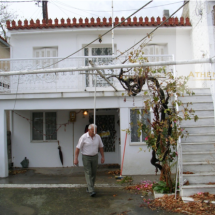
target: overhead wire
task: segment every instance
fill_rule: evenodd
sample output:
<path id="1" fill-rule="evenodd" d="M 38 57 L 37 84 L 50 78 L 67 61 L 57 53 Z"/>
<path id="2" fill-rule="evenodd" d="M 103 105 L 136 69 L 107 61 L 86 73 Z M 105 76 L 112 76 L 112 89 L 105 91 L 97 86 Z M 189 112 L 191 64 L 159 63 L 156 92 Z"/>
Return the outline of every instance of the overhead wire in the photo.
<path id="1" fill-rule="evenodd" d="M 61 7 L 57 6 L 53 1 L 52 4 L 62 11 L 64 13 L 69 17 L 67 13 L 62 10 Z"/>
<path id="2" fill-rule="evenodd" d="M 52 4 L 54 2 L 61 5 L 61 6 L 68 8 L 68 7 L 76 9 L 76 8 L 73 7 L 61 2 L 57 3 L 57 1 L 52 1 Z M 84 12 L 87 13 L 88 13 L 95 16 L 97 16 L 99 15 L 88 12 Z M 70 11 L 72 10 L 65 9 L 66 10 Z M 77 9 L 83 11 L 85 10 L 79 9 Z M 51 2 L 50 1 L 50 3 L 51 3 Z M 64 6 L 64 5 L 65 5 L 66 6 Z M 73 12 L 74 11 L 72 11 L 72 12 Z"/>
<path id="3" fill-rule="evenodd" d="M 151 35 L 159 28 L 166 22 L 175 14 L 189 2 L 189 0 L 187 1 L 173 13 L 165 20 L 159 25 L 148 34 L 132 46 L 130 48 L 123 52 L 119 55 L 115 58 L 117 58 L 121 56 L 131 49 L 133 48 L 141 42 Z"/>
<path id="4" fill-rule="evenodd" d="M 66 11 L 73 12 L 75 14 L 80 16 L 81 18 L 82 15 L 67 9 L 63 8 L 56 4 L 59 4 L 55 2 L 54 4 L 54 1 L 50 2 L 57 7 L 64 13 L 69 17 L 69 15 L 64 11 L 62 10 L 68 10 Z"/>
<path id="5" fill-rule="evenodd" d="M 64 3 L 64 5 L 68 5 L 67 6 L 78 10 L 85 11 L 101 12 L 113 12 L 111 11 L 102 11 L 94 10 L 90 10 L 79 8 L 74 7 L 70 6 L 69 5 Z M 183 1 L 179 1 L 177 2 L 171 3 L 160 5 L 149 7 L 147 7 L 147 9 L 152 8 L 161 7 L 162 6 L 166 6 L 170 5 L 185 2 Z M 129 11 L 138 10 L 136 9 L 130 9 L 128 10 L 114 10 L 114 12 L 118 12 Z M 59 2 L 57 0 L 54 2 Z M 60 1 L 59 1 L 60 3 L 62 2 Z M 144 9 L 146 9 L 145 7 Z"/>
<path id="6" fill-rule="evenodd" d="M 124 22 L 129 18 L 138 12 L 143 8 L 145 7 L 153 1 L 154 0 L 152 0 L 150 1 L 140 8 L 125 19 L 116 25 L 115 26 L 104 33 L 97 38 L 92 41 L 86 45 L 76 51 L 69 55 L 54 63 L 42 68 L 43 69 L 47 68 L 60 62 L 72 56 L 82 50 L 90 45 L 101 38 L 102 37 L 107 34 L 115 28 L 122 24 Z"/>
<path id="7" fill-rule="evenodd" d="M 41 11 L 41 9 L 37 7 L 33 14 L 30 16 L 33 18 L 35 14 L 37 15 L 39 11 L 40 13 Z M 37 16 L 35 17 L 37 18 Z"/>
<path id="8" fill-rule="evenodd" d="M 34 1 L 0 1 L 0 3 L 24 3 L 22 2 L 28 3 L 32 3 Z"/>

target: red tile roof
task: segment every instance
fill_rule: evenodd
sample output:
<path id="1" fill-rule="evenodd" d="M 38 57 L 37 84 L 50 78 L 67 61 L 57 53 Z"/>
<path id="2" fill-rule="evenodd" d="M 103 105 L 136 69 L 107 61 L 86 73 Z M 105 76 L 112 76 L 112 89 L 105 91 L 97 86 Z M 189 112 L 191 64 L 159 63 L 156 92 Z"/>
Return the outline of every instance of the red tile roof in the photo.
<path id="1" fill-rule="evenodd" d="M 48 19 L 48 23 L 47 24 L 45 20 L 42 20 L 42 24 L 38 18 L 35 23 L 32 18 L 29 23 L 28 20 L 24 20 L 24 25 L 20 19 L 17 24 L 14 20 L 12 22 L 8 21 L 7 22 L 7 29 L 10 30 L 17 29 L 15 30 L 21 29 L 52 28 L 69 28 L 80 27 L 84 28 L 91 27 L 105 27 L 112 26 L 112 18 L 106 19 L 108 18 L 104 18 L 103 17 L 102 22 L 100 18 L 96 18 L 96 23 L 94 18 L 89 19 L 85 17 L 84 23 L 82 18 L 78 19 L 78 23 L 76 18 L 73 18 L 71 23 L 71 19 L 68 18 L 66 24 L 64 19 L 62 18 L 59 23 L 57 18 L 56 18 L 53 24 L 52 19 Z M 143 18 L 141 17 L 140 16 L 138 21 L 137 18 L 138 17 L 134 17 L 132 22 L 131 17 L 119 26 L 143 26 L 141 27 L 150 26 L 156 26 L 166 19 L 164 16 L 162 19 L 158 16 L 156 21 L 154 17 L 151 17 L 150 21 L 149 18 L 145 17 L 143 21 Z M 164 26 L 168 26 L 172 27 L 177 26 L 191 26 L 191 24 L 189 18 L 184 19 L 182 16 L 179 21 L 177 17 L 175 18 L 170 18 L 167 22 L 162 25 Z M 118 17 L 116 17 L 115 20 L 115 25 L 116 25 L 120 22 Z M 126 18 L 122 17 L 121 21 L 125 19 Z"/>

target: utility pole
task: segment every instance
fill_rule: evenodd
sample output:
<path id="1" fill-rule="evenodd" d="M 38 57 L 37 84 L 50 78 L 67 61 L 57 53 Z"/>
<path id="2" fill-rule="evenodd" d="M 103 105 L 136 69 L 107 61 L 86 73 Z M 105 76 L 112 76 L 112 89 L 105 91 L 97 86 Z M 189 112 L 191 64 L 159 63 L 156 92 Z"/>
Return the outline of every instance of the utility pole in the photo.
<path id="1" fill-rule="evenodd" d="M 44 0 L 42 1 L 42 5 L 43 19 L 47 20 L 46 21 L 47 24 L 48 22 L 48 8 L 47 4 L 48 6 L 48 1 L 46 0 Z"/>

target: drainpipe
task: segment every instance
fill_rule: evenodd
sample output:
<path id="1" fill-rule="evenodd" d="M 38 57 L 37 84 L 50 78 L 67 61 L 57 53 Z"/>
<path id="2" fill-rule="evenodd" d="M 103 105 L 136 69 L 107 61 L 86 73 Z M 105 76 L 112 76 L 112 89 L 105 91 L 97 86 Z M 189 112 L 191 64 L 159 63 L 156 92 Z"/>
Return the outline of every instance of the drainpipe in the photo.
<path id="1" fill-rule="evenodd" d="M 75 151 L 74 142 L 74 121 L 73 124 L 73 167 L 74 165 L 74 149 Z"/>
<path id="2" fill-rule="evenodd" d="M 114 52 L 115 54 L 114 49 L 114 29 L 112 29 L 112 54 L 113 58 L 114 56 Z M 112 28 L 114 27 L 114 21 L 113 8 L 113 0 L 112 1 Z"/>
<path id="3" fill-rule="evenodd" d="M 97 78 L 97 74 L 95 74 L 94 78 L 95 82 L 95 86 L 94 97 L 94 125 L 97 125 L 96 124 L 96 92 Z M 95 133 L 95 126 L 94 127 L 94 135 Z"/>

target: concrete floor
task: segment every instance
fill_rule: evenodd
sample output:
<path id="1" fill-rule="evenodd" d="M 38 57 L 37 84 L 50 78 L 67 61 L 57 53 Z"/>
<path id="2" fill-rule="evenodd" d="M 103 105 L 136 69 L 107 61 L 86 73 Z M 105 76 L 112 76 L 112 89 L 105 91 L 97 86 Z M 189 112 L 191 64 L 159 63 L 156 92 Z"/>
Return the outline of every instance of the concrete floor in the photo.
<path id="1" fill-rule="evenodd" d="M 82 184 L 86 184 L 83 167 L 68 167 L 70 168 L 64 167 L 66 168 L 31 168 L 25 169 L 28 171 L 27 172 L 14 175 L 9 175 L 9 177 L 5 178 L 0 178 L 0 184 Z M 108 174 L 109 171 L 118 170 L 116 169 L 98 168 L 97 173 L 96 185 L 103 184 L 107 184 L 111 186 L 116 185 L 116 180 L 114 176 Z M 159 176 L 153 175 L 141 175 L 137 176 L 131 176 L 133 180 L 132 184 L 136 184 L 141 182 L 142 181 L 146 180 L 157 181 L 159 180 Z M 23 170 L 20 168 L 15 168 L 18 170 Z"/>
<path id="2" fill-rule="evenodd" d="M 27 169 L 27 172 L 9 176 L 6 178 L 0 178 L 0 215 L 74 215 L 78 214 L 83 215 L 87 214 L 98 215 L 144 215 L 169 215 L 171 214 L 180 215 L 176 213 L 169 213 L 165 211 L 157 210 L 151 210 L 146 207 L 140 207 L 144 202 L 142 197 L 142 193 L 133 192 L 125 190 L 124 187 L 128 184 L 121 185 L 117 183 L 115 177 L 108 174 L 108 171 L 117 169 L 98 169 L 97 179 L 95 189 L 97 193 L 95 197 L 90 197 L 88 193 L 86 193 L 86 184 L 84 176 L 84 172 L 82 167 L 74 167 L 70 168 L 31 168 Z M 159 180 L 159 176 L 151 175 L 144 175 L 140 176 L 132 176 L 133 181 L 130 183 L 136 184 L 146 180 L 157 181 Z M 27 189 L 18 187 L 23 186 L 27 184 L 29 186 Z M 153 199 L 152 193 L 145 199 Z M 35 185 L 44 185 L 44 187 L 35 188 Z M 76 187 L 66 187 L 66 186 L 79 185 Z M 55 188 L 45 187 L 55 185 Z M 10 185 L 15 187 L 9 189 Z M 64 187 L 59 186 L 64 185 Z"/>

